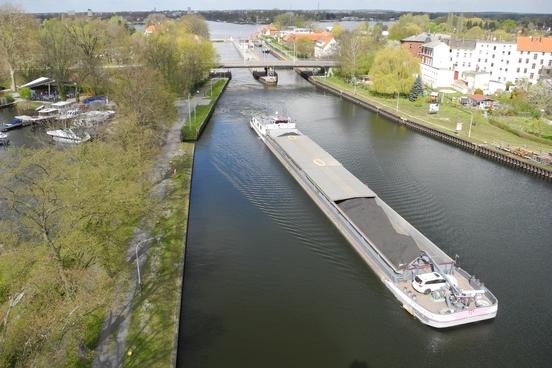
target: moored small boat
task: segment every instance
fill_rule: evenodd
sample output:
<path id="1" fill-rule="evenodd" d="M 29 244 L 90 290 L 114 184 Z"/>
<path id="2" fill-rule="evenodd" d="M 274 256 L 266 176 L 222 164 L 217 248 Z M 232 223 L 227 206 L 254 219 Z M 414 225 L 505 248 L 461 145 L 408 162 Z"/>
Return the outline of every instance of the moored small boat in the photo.
<path id="1" fill-rule="evenodd" d="M 60 129 L 56 130 L 50 130 L 46 132 L 49 136 L 51 136 L 54 141 L 62 143 L 77 144 L 83 143 L 89 140 L 91 137 L 88 133 L 84 133 L 80 135 L 76 133 L 71 129 Z"/>
<path id="2" fill-rule="evenodd" d="M 5 133 L 0 132 L 0 145 L 8 145 L 9 143 L 9 139 L 7 134 Z"/>

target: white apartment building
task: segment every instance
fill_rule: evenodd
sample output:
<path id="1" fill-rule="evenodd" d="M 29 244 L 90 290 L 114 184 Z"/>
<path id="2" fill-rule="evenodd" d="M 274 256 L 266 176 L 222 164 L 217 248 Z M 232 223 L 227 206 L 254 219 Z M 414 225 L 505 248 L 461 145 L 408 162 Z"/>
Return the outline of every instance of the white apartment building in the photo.
<path id="1" fill-rule="evenodd" d="M 458 84 L 463 81 L 467 86 L 467 81 L 463 79 L 464 75 L 474 75 L 466 72 L 474 72 L 481 75 L 488 72 L 489 83 L 493 85 L 493 91 L 500 85 L 505 86 L 507 82 L 516 83 L 524 79 L 532 83 L 536 83 L 541 75 L 541 69 L 552 67 L 552 37 L 518 37 L 516 42 L 479 41 L 465 40 L 451 40 L 448 44 L 448 56 L 443 56 L 444 46 L 439 46 L 440 52 L 431 54 L 431 59 L 422 56 L 421 66 L 423 79 L 425 83 L 433 87 L 444 87 Z M 451 76 L 443 71 L 439 73 L 434 68 L 446 69 L 448 67 L 452 72 Z M 477 85 L 472 88 L 480 88 L 492 93 L 487 85 Z M 434 42 L 422 45 L 422 49 L 435 47 Z M 435 80 L 438 74 L 439 83 Z M 479 80 L 487 80 L 485 76 Z"/>
<path id="2" fill-rule="evenodd" d="M 421 61 L 420 70 L 422 81 L 433 88 L 438 88 L 450 86 L 453 79 L 453 75 L 452 64 L 449 56 L 450 48 L 446 43 L 437 40 L 422 45 L 420 53 Z"/>

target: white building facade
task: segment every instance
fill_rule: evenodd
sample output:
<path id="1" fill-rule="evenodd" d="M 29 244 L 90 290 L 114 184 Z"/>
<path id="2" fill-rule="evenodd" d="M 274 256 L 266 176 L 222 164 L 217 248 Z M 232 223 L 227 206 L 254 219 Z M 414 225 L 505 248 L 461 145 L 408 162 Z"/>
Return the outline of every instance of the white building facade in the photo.
<path id="1" fill-rule="evenodd" d="M 527 81 L 533 84 L 538 82 L 542 69 L 552 67 L 552 37 L 518 37 L 516 42 L 478 41 L 451 40 L 448 44 L 448 54 L 444 55 L 445 46 L 439 45 L 439 52 L 429 52 L 436 47 L 435 42 L 431 42 L 422 46 L 422 58 L 421 62 L 422 78 L 425 83 L 433 87 L 444 87 L 458 85 L 463 82 L 467 85 L 467 80 L 463 79 L 464 74 L 472 76 L 472 72 L 482 75 L 488 73 L 489 84 L 494 86 L 491 88 L 477 84 L 477 87 L 492 93 L 509 82 L 515 84 L 523 80 Z M 446 74 L 443 69 L 451 69 L 452 74 Z M 478 78 L 483 80 L 487 78 Z"/>

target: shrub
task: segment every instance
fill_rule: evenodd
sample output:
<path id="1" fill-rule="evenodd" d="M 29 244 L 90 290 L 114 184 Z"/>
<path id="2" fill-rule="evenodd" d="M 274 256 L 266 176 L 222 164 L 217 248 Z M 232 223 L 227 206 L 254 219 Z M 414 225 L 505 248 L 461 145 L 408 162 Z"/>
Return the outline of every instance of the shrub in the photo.
<path id="1" fill-rule="evenodd" d="M 28 100 L 30 100 L 32 95 L 32 93 L 31 89 L 27 88 L 20 88 L 19 90 L 19 94 L 21 98 Z"/>

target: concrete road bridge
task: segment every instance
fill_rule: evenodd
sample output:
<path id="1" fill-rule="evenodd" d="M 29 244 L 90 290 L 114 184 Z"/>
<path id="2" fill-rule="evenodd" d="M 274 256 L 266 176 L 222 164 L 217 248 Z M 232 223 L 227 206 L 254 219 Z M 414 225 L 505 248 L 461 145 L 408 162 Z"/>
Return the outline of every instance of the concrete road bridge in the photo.
<path id="1" fill-rule="evenodd" d="M 267 60 L 227 61 L 219 62 L 217 67 L 226 69 L 245 68 L 260 68 L 271 67 L 277 69 L 309 68 L 324 68 L 335 67 L 339 65 L 338 61 L 330 60 L 303 60 L 299 59 L 297 60 Z"/>

